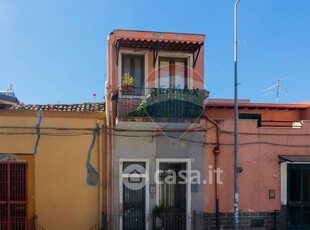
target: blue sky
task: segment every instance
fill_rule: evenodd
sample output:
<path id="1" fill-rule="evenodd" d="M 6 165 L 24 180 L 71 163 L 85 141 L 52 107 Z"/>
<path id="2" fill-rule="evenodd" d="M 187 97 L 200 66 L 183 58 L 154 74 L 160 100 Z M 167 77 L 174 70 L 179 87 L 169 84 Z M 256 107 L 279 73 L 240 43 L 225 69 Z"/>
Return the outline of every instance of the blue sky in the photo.
<path id="1" fill-rule="evenodd" d="M 106 55 L 107 35 L 114 29 L 125 29 L 195 33 L 206 34 L 205 53 L 205 76 L 206 88 L 211 91 L 211 98 L 233 98 L 233 10 L 234 0 L 159 0 L 155 1 L 141 0 L 92 0 L 88 1 L 74 0 L 0 0 L 0 89 L 5 90 L 12 82 L 16 94 L 21 102 L 34 104 L 77 103 L 94 101 L 92 94 L 97 93 L 96 101 L 102 101 L 106 69 Z M 280 83 L 280 103 L 306 102 L 310 100 L 309 88 L 310 82 L 310 0 L 293 1 L 281 0 L 241 0 L 239 6 L 239 98 L 247 98 L 254 102 L 275 102 L 276 98 L 275 90 L 261 92 L 281 79 L 292 76 Z"/>

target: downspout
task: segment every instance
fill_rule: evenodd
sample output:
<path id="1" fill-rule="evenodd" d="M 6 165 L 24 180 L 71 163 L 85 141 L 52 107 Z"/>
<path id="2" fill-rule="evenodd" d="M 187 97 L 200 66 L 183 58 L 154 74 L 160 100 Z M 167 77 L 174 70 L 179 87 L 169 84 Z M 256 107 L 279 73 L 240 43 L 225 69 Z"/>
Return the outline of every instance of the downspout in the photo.
<path id="1" fill-rule="evenodd" d="M 214 120 L 210 118 L 205 115 L 205 119 L 213 124 L 216 128 L 217 129 L 216 134 L 216 145 L 213 150 L 214 158 L 214 167 L 216 171 L 217 169 L 217 165 L 218 161 L 217 156 L 221 153 L 220 146 L 220 139 L 219 141 L 220 135 L 220 129 L 219 124 L 214 121 Z M 220 230 L 219 221 L 219 194 L 218 187 L 217 174 L 215 177 L 215 201 L 216 219 L 216 230 Z"/>
<path id="2" fill-rule="evenodd" d="M 110 157 L 109 161 L 110 165 L 110 182 L 111 194 L 110 207 L 111 213 L 113 216 L 114 212 L 114 201 L 115 203 L 114 196 L 114 156 L 115 152 L 114 147 L 114 130 L 112 129 L 110 129 Z"/>
<path id="3" fill-rule="evenodd" d="M 103 210 L 103 171 L 103 146 L 102 148 L 103 140 L 102 136 L 103 137 L 102 133 L 103 133 L 104 120 L 99 120 L 99 118 L 96 122 L 98 129 L 99 127 L 98 142 L 98 150 L 99 158 L 98 156 L 99 162 L 99 221 L 100 225 L 99 223 L 100 226 L 102 222 L 102 216 L 101 214 Z M 101 225 L 100 227 L 102 227 Z"/>
<path id="4" fill-rule="evenodd" d="M 104 211 L 106 215 L 108 212 L 109 206 L 108 201 L 108 197 L 109 191 L 108 191 L 109 173 L 109 165 L 108 161 L 109 149 L 109 142 L 108 129 L 106 124 L 104 131 L 105 129 L 105 136 L 104 134 L 105 144 L 105 155 L 104 160 L 105 172 L 105 182 L 104 186 L 105 192 L 105 206 Z"/>

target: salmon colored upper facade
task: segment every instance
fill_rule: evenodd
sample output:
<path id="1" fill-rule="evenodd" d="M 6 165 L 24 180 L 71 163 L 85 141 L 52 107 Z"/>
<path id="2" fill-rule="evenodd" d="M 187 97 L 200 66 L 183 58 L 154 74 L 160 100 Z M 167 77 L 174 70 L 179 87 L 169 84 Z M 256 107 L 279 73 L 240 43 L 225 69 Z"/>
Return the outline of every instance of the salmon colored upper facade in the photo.
<path id="1" fill-rule="evenodd" d="M 138 100 L 130 102 L 136 105 L 132 107 L 137 107 L 141 101 L 142 97 L 148 95 L 151 89 L 158 88 L 203 89 L 204 85 L 204 46 L 205 35 L 197 34 L 172 33 L 162 32 L 150 32 L 126 30 L 113 30 L 108 37 L 108 70 L 106 87 L 108 120 L 111 116 L 112 120 L 117 116 L 114 113 L 116 109 L 112 108 L 112 104 L 111 100 L 114 94 L 118 94 L 118 98 L 122 98 L 125 94 L 122 88 L 124 77 L 124 73 L 129 73 L 135 80 L 133 93 L 130 93 Z"/>
<path id="2" fill-rule="evenodd" d="M 252 103 L 248 101 L 239 101 L 239 113 L 238 132 L 239 140 L 238 144 L 239 165 L 244 169 L 239 175 L 239 212 L 268 212 L 272 213 L 276 210 L 285 210 L 289 208 L 290 198 L 288 195 L 289 185 L 288 168 L 295 164 L 300 165 L 304 165 L 309 164 L 308 160 L 304 162 L 305 157 L 307 160 L 310 156 L 308 135 L 310 131 L 310 104 L 274 104 Z M 205 196 L 205 210 L 211 212 L 216 212 L 216 196 L 219 200 L 219 213 L 225 213 L 234 211 L 234 105 L 232 100 L 222 100 L 210 99 L 206 104 L 205 114 L 210 120 L 205 121 L 206 137 L 206 161 L 205 174 L 208 179 L 209 172 L 207 166 L 217 167 L 222 170 L 219 184 L 206 185 Z M 297 160 L 292 161 L 283 161 L 281 157 L 287 156 L 294 156 Z M 215 146 L 219 149 L 215 154 Z M 270 197 L 271 192 L 275 197 Z M 288 221 L 292 217 L 286 217 Z"/>
<path id="3" fill-rule="evenodd" d="M 154 87 L 159 88 L 158 82 L 155 81 L 158 79 L 158 59 L 161 57 L 166 57 L 186 59 L 188 68 L 188 79 L 194 78 L 196 81 L 188 80 L 188 88 L 203 88 L 204 64 L 204 51 L 203 46 L 206 35 L 177 33 L 155 32 L 136 31 L 124 30 L 114 30 L 108 37 L 108 75 L 109 89 L 112 90 L 118 89 L 121 85 L 120 84 L 122 71 L 121 67 L 122 63 L 122 54 L 143 55 L 144 57 L 145 63 L 144 67 L 145 71 L 144 81 L 145 87 L 151 88 Z M 195 67 L 192 66 L 195 61 Z M 200 47 L 199 54 L 198 52 L 199 46 Z"/>

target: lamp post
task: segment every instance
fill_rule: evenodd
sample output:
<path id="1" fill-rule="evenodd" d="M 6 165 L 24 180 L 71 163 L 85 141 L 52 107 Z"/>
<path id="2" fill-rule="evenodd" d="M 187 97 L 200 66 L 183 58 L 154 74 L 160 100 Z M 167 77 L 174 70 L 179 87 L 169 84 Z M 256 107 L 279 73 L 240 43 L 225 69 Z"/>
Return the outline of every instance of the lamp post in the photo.
<path id="1" fill-rule="evenodd" d="M 237 67 L 237 7 L 240 0 L 236 0 L 235 4 L 234 5 L 234 230 L 238 230 L 239 228 L 239 207 L 238 176 L 238 124 L 238 88 Z"/>

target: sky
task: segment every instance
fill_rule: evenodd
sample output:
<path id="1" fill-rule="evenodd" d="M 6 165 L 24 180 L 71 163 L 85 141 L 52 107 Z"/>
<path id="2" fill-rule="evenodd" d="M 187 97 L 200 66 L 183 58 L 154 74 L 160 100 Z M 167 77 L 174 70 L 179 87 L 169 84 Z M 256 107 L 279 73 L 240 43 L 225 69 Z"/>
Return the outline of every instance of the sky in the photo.
<path id="1" fill-rule="evenodd" d="M 205 88 L 210 91 L 210 98 L 234 98 L 234 93 L 233 24 L 234 0 L 92 0 L 0 0 L 0 90 L 6 90 L 12 83 L 14 92 L 21 102 L 29 104 L 44 104 L 98 102 L 103 101 L 107 58 L 107 36 L 113 29 L 122 29 L 206 34 L 205 49 Z M 238 7 L 238 97 L 249 99 L 253 102 L 272 103 L 276 102 L 276 88 L 265 90 L 274 85 L 280 80 L 279 103 L 310 102 L 309 88 L 310 84 L 310 0 L 289 1 L 285 0 L 240 0 Z M 95 92 L 97 98 L 92 98 Z"/>

